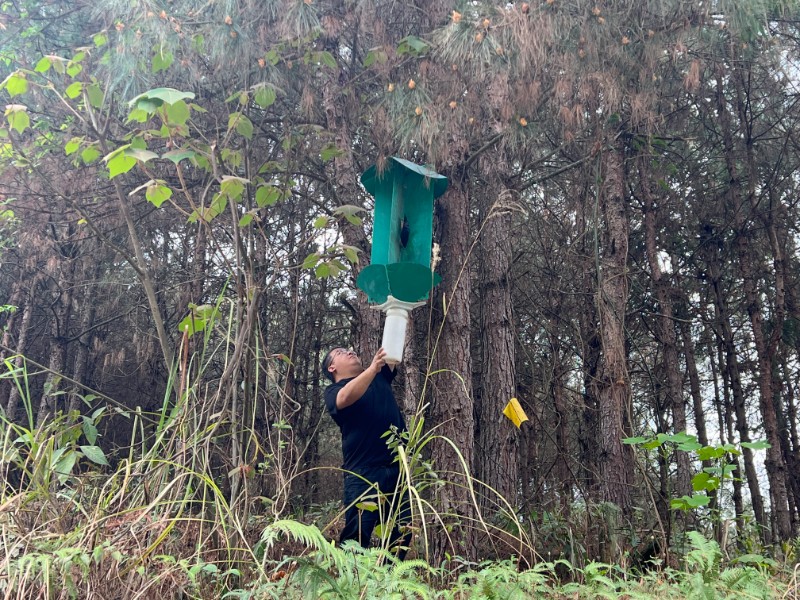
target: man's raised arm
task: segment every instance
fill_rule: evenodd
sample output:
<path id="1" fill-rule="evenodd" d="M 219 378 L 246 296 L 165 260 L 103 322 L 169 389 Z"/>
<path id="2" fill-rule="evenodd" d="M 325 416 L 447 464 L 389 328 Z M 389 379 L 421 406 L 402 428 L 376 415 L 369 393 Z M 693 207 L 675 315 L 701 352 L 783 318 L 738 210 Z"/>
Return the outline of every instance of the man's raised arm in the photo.
<path id="1" fill-rule="evenodd" d="M 352 405 L 362 397 L 376 376 L 381 370 L 385 364 L 385 358 L 386 354 L 385 350 L 381 347 L 373 358 L 371 364 L 361 373 L 350 381 L 337 393 L 336 402 L 337 409 L 342 409 Z"/>

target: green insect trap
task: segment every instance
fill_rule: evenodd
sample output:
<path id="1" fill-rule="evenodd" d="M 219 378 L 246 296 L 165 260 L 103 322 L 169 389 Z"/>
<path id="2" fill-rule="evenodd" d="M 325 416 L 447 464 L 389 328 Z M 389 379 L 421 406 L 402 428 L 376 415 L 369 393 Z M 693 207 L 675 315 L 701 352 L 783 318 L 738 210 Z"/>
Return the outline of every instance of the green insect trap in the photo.
<path id="1" fill-rule="evenodd" d="M 386 352 L 386 363 L 398 364 L 402 358 L 409 312 L 425 303 L 432 288 L 441 281 L 440 276 L 431 270 L 431 259 L 433 224 L 433 201 L 447 189 L 447 178 L 427 168 L 396 157 L 391 157 L 382 173 L 374 166 L 362 174 L 361 180 L 365 188 L 375 199 L 371 264 L 360 272 L 356 282 L 358 287 L 366 293 L 369 301 L 386 314 L 382 345 Z"/>

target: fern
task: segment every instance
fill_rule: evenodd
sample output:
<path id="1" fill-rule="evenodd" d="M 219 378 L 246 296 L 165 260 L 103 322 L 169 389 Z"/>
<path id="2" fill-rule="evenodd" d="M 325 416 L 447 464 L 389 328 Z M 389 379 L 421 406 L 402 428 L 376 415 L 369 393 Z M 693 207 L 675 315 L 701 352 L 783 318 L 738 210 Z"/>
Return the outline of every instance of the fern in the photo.
<path id="1" fill-rule="evenodd" d="M 701 534 L 695 531 L 690 531 L 687 535 L 693 549 L 687 553 L 686 562 L 688 568 L 700 573 L 706 583 L 711 582 L 718 576 L 722 555 L 719 545 L 716 541 L 707 539 Z"/>
<path id="2" fill-rule="evenodd" d="M 338 569 L 343 569 L 347 562 L 346 553 L 341 549 L 336 547 L 326 539 L 319 529 L 315 526 L 288 519 L 276 521 L 265 528 L 260 539 L 266 550 L 270 549 L 281 534 L 287 535 L 294 541 L 300 542 L 308 548 L 317 551 L 325 562 Z"/>
<path id="3" fill-rule="evenodd" d="M 768 599 L 772 597 L 771 591 L 767 584 L 766 576 L 760 571 L 751 567 L 735 567 L 724 570 L 719 576 L 719 587 L 721 587 L 727 592 L 735 592 L 737 597 L 758 598 Z"/>

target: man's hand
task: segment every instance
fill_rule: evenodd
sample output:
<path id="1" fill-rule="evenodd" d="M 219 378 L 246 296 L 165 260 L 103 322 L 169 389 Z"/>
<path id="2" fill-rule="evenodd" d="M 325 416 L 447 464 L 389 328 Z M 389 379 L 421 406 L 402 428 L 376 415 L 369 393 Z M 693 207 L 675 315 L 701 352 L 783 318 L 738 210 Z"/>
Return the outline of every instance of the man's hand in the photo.
<path id="1" fill-rule="evenodd" d="M 386 351 L 382 348 L 380 348 L 373 358 L 371 363 L 369 367 L 373 372 L 374 376 L 378 374 L 386 364 L 385 358 L 386 356 Z"/>

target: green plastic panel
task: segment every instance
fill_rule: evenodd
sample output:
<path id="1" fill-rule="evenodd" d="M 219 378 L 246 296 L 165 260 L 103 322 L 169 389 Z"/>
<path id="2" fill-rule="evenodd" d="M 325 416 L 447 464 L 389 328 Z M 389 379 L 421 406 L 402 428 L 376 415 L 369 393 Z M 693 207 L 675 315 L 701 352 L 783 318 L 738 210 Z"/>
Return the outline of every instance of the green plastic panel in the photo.
<path id="1" fill-rule="evenodd" d="M 427 168 L 396 157 L 390 157 L 385 170 L 380 175 L 374 165 L 362 175 L 361 180 L 365 187 L 375 198 L 374 224 L 371 259 L 372 264 L 390 264 L 400 262 L 413 262 L 429 267 L 432 242 L 433 200 L 446 190 L 447 178 Z M 401 244 L 400 233 L 405 220 L 408 228 L 408 239 L 405 245 Z"/>
<path id="2" fill-rule="evenodd" d="M 415 302 L 426 299 L 430 290 L 441 278 L 430 270 L 433 227 L 433 201 L 447 189 L 447 178 L 424 166 L 418 165 L 397 157 L 391 157 L 380 174 L 375 165 L 362 174 L 361 180 L 365 188 L 375 197 L 371 264 L 361 272 L 357 280 L 357 286 L 366 293 L 370 302 L 382 304 L 390 294 L 400 301 Z"/>
<path id="3" fill-rule="evenodd" d="M 367 294 L 368 300 L 373 303 L 380 304 L 386 301 L 389 295 L 404 302 L 415 302 L 426 299 L 430 290 L 441 281 L 441 277 L 425 266 L 415 263 L 395 263 L 387 265 L 377 264 L 372 264 L 362 270 L 357 279 L 357 286 Z"/>

